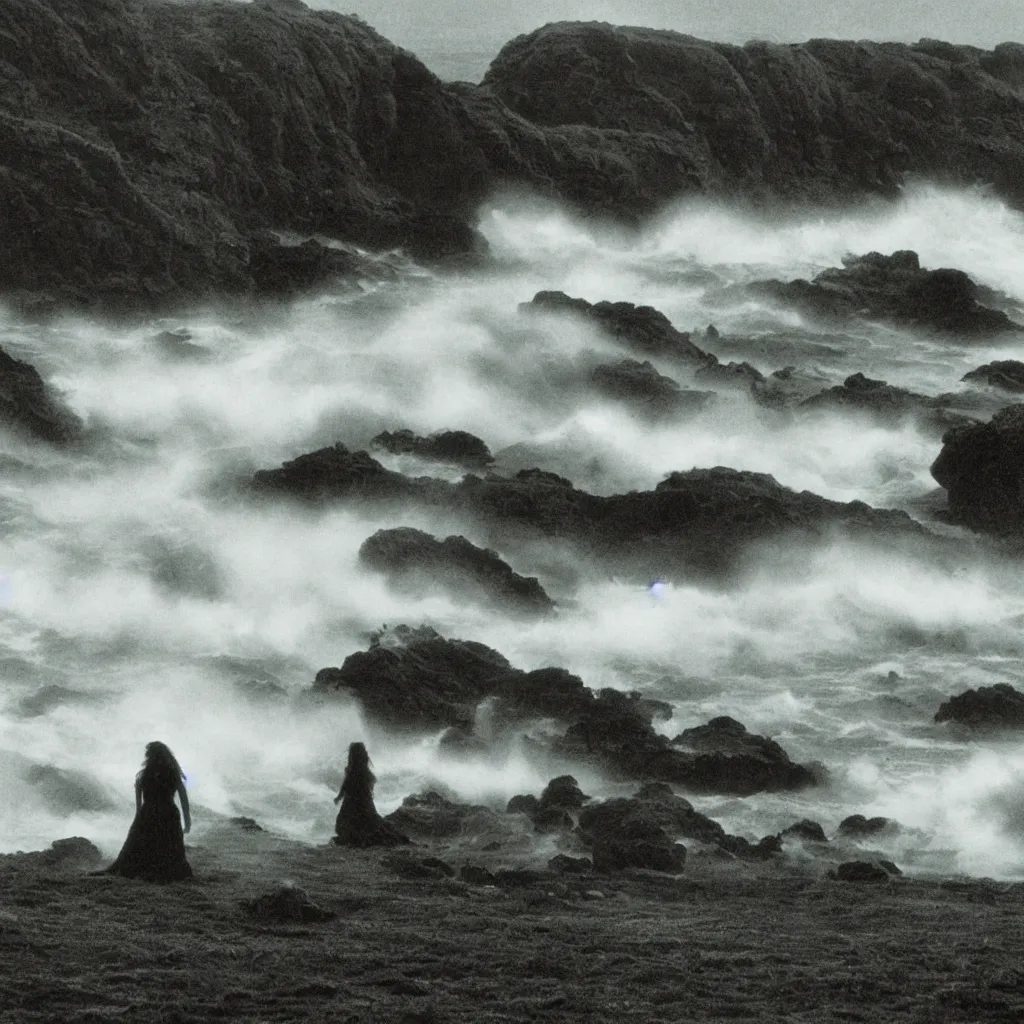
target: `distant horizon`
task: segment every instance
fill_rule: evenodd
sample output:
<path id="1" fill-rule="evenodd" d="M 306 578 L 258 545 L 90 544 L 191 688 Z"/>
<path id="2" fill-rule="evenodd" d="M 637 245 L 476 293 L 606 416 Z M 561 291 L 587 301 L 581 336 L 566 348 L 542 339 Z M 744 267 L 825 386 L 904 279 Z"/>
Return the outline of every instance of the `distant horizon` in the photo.
<path id="1" fill-rule="evenodd" d="M 618 24 L 670 29 L 705 39 L 740 44 L 755 39 L 795 44 L 820 37 L 913 43 L 926 38 L 990 48 L 1001 42 L 1024 42 L 1024 4 L 1019 0 L 981 0 L 971 5 L 944 0 L 860 0 L 831 4 L 818 0 L 801 0 L 755 5 L 746 0 L 608 0 L 522 0 L 513 7 L 487 9 L 476 0 L 307 0 L 312 7 L 356 14 L 394 42 L 409 49 L 499 48 L 506 41 L 553 21 L 602 21 Z"/>

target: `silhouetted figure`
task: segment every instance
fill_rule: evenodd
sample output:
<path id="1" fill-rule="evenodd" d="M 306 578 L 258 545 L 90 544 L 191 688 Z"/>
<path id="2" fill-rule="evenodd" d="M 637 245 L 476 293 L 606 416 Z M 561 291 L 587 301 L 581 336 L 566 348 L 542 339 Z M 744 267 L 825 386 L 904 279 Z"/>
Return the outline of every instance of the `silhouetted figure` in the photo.
<path id="1" fill-rule="evenodd" d="M 146 745 L 144 764 L 135 779 L 136 813 L 119 856 L 105 872 L 157 882 L 179 881 L 192 878 L 192 870 L 185 857 L 184 835 L 191 827 L 190 810 L 184 783 L 184 774 L 170 749 L 163 742 L 153 741 Z M 184 819 L 184 831 L 182 827 L 182 817 L 174 801 L 175 793 L 179 798 Z"/>
<path id="2" fill-rule="evenodd" d="M 376 779 L 372 772 L 368 753 L 364 744 L 360 742 L 355 742 L 350 745 L 345 775 L 339 793 L 333 802 L 341 804 L 336 820 L 336 834 L 333 840 L 334 844 L 361 847 L 398 845 L 410 842 L 408 838 L 378 814 L 373 801 L 373 791 Z"/>

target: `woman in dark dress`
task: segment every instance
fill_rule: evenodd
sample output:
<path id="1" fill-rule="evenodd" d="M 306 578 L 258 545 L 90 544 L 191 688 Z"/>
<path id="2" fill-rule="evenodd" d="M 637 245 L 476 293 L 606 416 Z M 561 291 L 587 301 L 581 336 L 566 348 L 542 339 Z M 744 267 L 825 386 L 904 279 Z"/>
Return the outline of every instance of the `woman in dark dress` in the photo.
<path id="1" fill-rule="evenodd" d="M 153 741 L 146 745 L 144 764 L 135 779 L 136 813 L 124 844 L 116 860 L 106 871 L 128 877 L 157 882 L 179 881 L 192 878 L 192 870 L 185 857 L 184 836 L 191 828 L 190 810 L 184 783 L 184 774 L 170 749 L 163 742 Z M 176 793 L 179 798 L 184 819 L 184 826 L 174 799 Z"/>
<path id="2" fill-rule="evenodd" d="M 411 842 L 408 838 L 378 814 L 373 801 L 373 791 L 376 779 L 372 771 L 368 753 L 364 744 L 360 742 L 350 744 L 345 774 L 339 793 L 333 802 L 341 804 L 336 820 L 336 834 L 333 840 L 334 844 L 360 847 L 377 846 L 391 846 Z"/>

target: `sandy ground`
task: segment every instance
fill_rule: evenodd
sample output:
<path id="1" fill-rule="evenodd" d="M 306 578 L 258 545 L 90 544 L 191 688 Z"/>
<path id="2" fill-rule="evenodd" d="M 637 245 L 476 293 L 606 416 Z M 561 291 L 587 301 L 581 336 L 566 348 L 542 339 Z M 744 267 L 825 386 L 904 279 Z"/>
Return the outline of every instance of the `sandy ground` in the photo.
<path id="1" fill-rule="evenodd" d="M 881 884 L 830 881 L 821 866 L 786 861 L 754 866 L 692 858 L 681 876 L 636 871 L 617 875 L 545 876 L 497 886 L 475 885 L 451 878 L 409 878 L 408 863 L 438 855 L 459 869 L 467 858 L 449 843 L 420 844 L 402 853 L 307 846 L 226 825 L 212 830 L 189 846 L 196 881 L 163 886 L 86 873 L 84 863 L 43 864 L 39 855 L 0 856 L 0 1022 L 334 1021 L 355 1024 L 528 1021 L 603 1022 L 759 1021 L 768 1022 L 1024 1022 L 1024 885 L 962 879 L 895 879 Z M 332 919 L 320 921 L 256 917 L 248 903 L 284 883 L 299 887 Z M 499 849 L 473 854 L 473 864 L 514 868 L 516 859 Z"/>

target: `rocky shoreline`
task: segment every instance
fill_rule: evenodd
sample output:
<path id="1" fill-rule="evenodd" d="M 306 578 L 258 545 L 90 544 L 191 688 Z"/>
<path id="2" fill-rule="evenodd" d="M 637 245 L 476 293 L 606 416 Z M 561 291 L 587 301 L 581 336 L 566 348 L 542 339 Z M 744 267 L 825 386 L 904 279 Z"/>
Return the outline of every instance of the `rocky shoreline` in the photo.
<path id="1" fill-rule="evenodd" d="M 337 244 L 380 250 L 400 247 L 420 259 L 467 258 L 482 251 L 472 223 L 476 205 L 498 189 L 522 186 L 589 214 L 636 221 L 683 196 L 737 197 L 755 203 L 803 202 L 841 204 L 872 195 L 891 196 L 913 176 L 961 185 L 986 184 L 1018 208 L 1024 203 L 1024 47 L 1007 42 L 990 51 L 926 40 L 914 45 L 818 40 L 799 45 L 710 43 L 671 32 L 574 23 L 552 24 L 506 44 L 479 85 L 442 82 L 412 55 L 387 41 L 359 19 L 311 9 L 296 0 L 182 3 L 171 0 L 10 0 L 0 13 L 5 48 L 0 85 L 0 207 L 7 244 L 0 258 L 0 292 L 39 312 L 70 305 L 113 311 L 136 310 L 222 295 L 284 294 L 367 267 L 366 256 Z"/>

